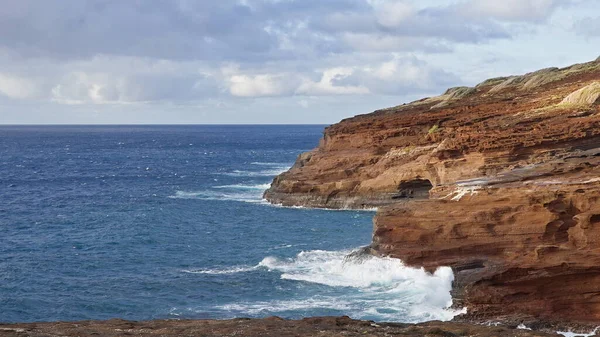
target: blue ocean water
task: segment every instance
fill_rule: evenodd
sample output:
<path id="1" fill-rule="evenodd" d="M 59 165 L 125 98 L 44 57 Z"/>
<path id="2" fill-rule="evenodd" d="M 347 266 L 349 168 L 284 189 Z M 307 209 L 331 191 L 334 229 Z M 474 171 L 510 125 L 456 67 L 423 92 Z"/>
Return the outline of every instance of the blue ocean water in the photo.
<path id="1" fill-rule="evenodd" d="M 137 320 L 161 318 L 202 318 L 263 317 L 273 315 L 290 318 L 320 315 L 348 315 L 355 318 L 411 322 L 433 319 L 450 319 L 454 312 L 444 309 L 451 301 L 449 292 L 452 275 L 450 269 L 441 269 L 434 275 L 428 275 L 422 270 L 404 267 L 399 260 L 383 258 L 350 259 L 347 254 L 370 243 L 373 211 L 336 211 L 278 207 L 265 203 L 261 197 L 275 175 L 290 167 L 299 153 L 315 148 L 322 134 L 323 126 L 1 126 L 0 134 L 0 322 L 17 322 L 119 318 Z"/>

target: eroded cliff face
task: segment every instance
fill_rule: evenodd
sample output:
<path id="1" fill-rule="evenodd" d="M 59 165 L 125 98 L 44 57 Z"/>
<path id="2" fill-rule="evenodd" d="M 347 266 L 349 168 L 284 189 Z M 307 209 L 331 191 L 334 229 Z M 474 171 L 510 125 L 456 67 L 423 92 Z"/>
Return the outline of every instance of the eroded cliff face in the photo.
<path id="1" fill-rule="evenodd" d="M 373 253 L 400 258 L 408 264 L 432 269 L 444 265 L 453 267 L 456 275 L 456 295 L 467 306 L 472 320 L 522 315 L 549 320 L 600 321 L 600 126 L 600 60 L 560 69 L 551 68 L 524 75 L 487 80 L 474 88 L 450 88 L 444 95 L 348 119 L 327 128 L 318 148 L 302 155 L 291 169 L 276 178 L 265 196 L 271 202 L 286 205 L 337 208 L 380 208 L 374 219 Z"/>

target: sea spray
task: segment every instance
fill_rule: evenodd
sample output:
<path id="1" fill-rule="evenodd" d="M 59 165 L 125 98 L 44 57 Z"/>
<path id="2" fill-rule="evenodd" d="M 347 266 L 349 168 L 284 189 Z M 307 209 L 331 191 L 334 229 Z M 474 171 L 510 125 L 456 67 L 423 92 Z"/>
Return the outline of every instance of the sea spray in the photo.
<path id="1" fill-rule="evenodd" d="M 237 185 L 233 185 L 215 186 L 210 189 L 199 191 L 176 191 L 174 195 L 169 196 L 169 198 L 176 199 L 214 200 L 219 201 L 234 201 L 250 203 L 266 203 L 262 198 L 263 190 L 269 187 L 265 184 L 251 185 L 243 185 L 239 184 Z"/>
<path id="2" fill-rule="evenodd" d="M 292 282 L 301 282 L 346 290 L 344 295 L 340 297 L 324 294 L 317 294 L 309 298 L 297 298 L 282 300 L 233 303 L 219 307 L 224 310 L 257 314 L 272 314 L 285 315 L 293 311 L 315 308 L 341 310 L 355 318 L 374 319 L 394 321 L 415 322 L 434 319 L 439 320 L 449 320 L 462 311 L 447 309 L 453 304 L 450 293 L 452 282 L 454 277 L 451 268 L 443 267 L 431 274 L 420 268 L 407 267 L 400 260 L 386 257 L 377 257 L 366 254 L 364 249 L 357 251 L 333 251 L 317 250 L 300 252 L 293 258 L 280 258 L 272 256 L 265 257 L 258 265 L 270 272 L 280 273 L 280 279 Z"/>
<path id="3" fill-rule="evenodd" d="M 594 330 L 587 333 L 579 333 L 570 331 L 566 332 L 561 331 L 557 331 L 557 333 L 566 337 L 587 337 L 596 336 L 596 334 L 600 328 L 600 327 L 596 327 Z"/>
<path id="4" fill-rule="evenodd" d="M 218 189 L 230 189 L 251 190 L 259 190 L 263 191 L 269 188 L 271 184 L 268 183 L 264 184 L 234 184 L 230 185 L 214 186 L 211 188 Z"/>
<path id="5" fill-rule="evenodd" d="M 225 172 L 221 174 L 233 177 L 270 177 L 275 176 L 284 172 L 288 170 L 290 166 L 281 166 L 283 167 L 272 168 L 264 170 L 256 171 L 238 170 L 234 170 L 230 172 Z"/>

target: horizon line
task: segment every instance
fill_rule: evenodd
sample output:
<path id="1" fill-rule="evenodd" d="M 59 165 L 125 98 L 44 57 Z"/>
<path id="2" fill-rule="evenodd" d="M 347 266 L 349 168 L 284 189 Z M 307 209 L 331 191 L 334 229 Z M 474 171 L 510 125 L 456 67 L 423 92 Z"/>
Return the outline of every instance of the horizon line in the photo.
<path id="1" fill-rule="evenodd" d="M 315 126 L 332 125 L 332 123 L 138 123 L 85 123 L 43 123 L 35 124 L 37 123 L 17 124 L 4 124 L 0 123 L 0 127 L 11 126 L 291 126 L 295 125 L 302 126 Z"/>

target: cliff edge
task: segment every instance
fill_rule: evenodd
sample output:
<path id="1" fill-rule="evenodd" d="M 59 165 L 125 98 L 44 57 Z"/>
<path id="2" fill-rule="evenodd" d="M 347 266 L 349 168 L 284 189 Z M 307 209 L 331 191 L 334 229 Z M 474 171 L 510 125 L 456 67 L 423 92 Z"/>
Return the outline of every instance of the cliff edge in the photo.
<path id="1" fill-rule="evenodd" d="M 468 308 L 468 320 L 483 320 L 520 316 L 552 321 L 600 322 L 600 60 L 561 68 L 549 68 L 523 75 L 490 79 L 474 87 L 451 88 L 442 95 L 351 118 L 326 128 L 323 138 L 316 150 L 300 155 L 292 169 L 275 178 L 265 197 L 269 202 L 286 205 L 335 208 L 379 208 L 374 220 L 373 253 L 399 258 L 408 264 L 433 270 L 440 266 L 452 266 L 455 272 L 455 297 Z"/>

